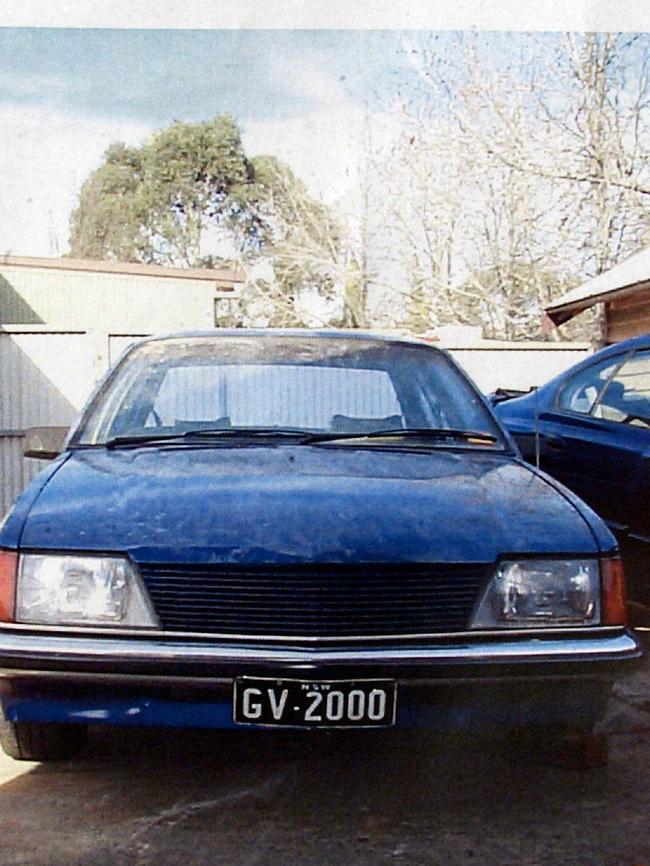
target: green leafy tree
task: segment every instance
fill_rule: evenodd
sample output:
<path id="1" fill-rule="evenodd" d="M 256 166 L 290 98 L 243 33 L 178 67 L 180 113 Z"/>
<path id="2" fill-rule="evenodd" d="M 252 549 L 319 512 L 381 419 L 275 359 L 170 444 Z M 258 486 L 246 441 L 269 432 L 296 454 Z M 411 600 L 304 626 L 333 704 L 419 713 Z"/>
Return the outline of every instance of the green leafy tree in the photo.
<path id="1" fill-rule="evenodd" d="M 79 205 L 72 215 L 70 245 L 72 255 L 97 259 L 114 258 L 126 261 L 152 261 L 144 228 L 148 220 L 148 209 L 143 188 L 144 172 L 140 150 L 117 143 L 110 146 L 106 152 L 102 166 L 91 174 L 82 187 Z"/>
<path id="2" fill-rule="evenodd" d="M 200 265 L 203 234 L 208 227 L 232 230 L 240 244 L 255 244 L 260 227 L 251 203 L 254 199 L 254 169 L 244 152 L 239 131 L 233 119 L 224 114 L 206 122 L 194 124 L 177 122 L 158 132 L 140 148 L 130 148 L 115 143 L 106 152 L 103 163 L 91 174 L 82 187 L 78 208 L 72 213 L 70 245 L 72 255 L 165 264 Z"/>
<path id="3" fill-rule="evenodd" d="M 155 134 L 140 147 L 130 148 L 118 143 L 110 146 L 101 165 L 87 178 L 80 191 L 79 204 L 71 218 L 70 248 L 72 256 L 182 266 L 212 267 L 222 262 L 224 251 L 249 275 L 261 259 L 271 263 L 273 272 L 262 279 L 251 277 L 248 289 L 260 317 L 274 324 L 301 324 L 296 301 L 302 291 L 315 291 L 331 301 L 337 323 L 356 324 L 363 317 L 354 291 L 355 275 L 354 262 L 348 260 L 343 230 L 326 206 L 312 197 L 290 169 L 273 156 L 247 157 L 237 125 L 231 117 L 222 114 L 209 121 L 194 124 L 177 122 Z M 242 320 L 246 320 L 246 309 L 241 309 Z"/>

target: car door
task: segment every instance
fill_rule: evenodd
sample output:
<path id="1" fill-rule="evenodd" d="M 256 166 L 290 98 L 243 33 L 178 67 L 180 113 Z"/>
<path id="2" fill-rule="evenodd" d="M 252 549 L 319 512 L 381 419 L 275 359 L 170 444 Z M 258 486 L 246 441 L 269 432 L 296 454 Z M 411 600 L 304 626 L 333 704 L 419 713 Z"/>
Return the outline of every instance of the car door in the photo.
<path id="1" fill-rule="evenodd" d="M 634 535 L 650 538 L 650 510 L 647 503 L 650 495 L 650 350 L 643 350 L 609 357 L 581 370 L 562 384 L 548 408 L 539 413 L 540 466 L 577 493 L 616 529 L 627 531 Z"/>

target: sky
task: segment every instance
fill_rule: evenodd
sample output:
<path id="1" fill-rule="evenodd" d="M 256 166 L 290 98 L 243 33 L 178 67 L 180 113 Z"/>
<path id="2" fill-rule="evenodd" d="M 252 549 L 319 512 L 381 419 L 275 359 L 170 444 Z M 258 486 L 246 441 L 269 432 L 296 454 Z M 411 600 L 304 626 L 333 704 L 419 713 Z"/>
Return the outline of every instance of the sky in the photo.
<path id="1" fill-rule="evenodd" d="M 0 28 L 0 206 L 0 255 L 60 255 L 67 250 L 69 217 L 85 177 L 98 165 L 107 146 L 116 140 L 139 145 L 155 130 L 178 120 L 199 122 L 226 111 L 240 124 L 247 154 L 273 153 L 290 164 L 312 192 L 328 202 L 338 201 L 355 183 L 365 115 L 384 111 L 383 99 L 404 61 L 399 33 L 388 31 L 155 30 L 11 28 Z"/>
<path id="2" fill-rule="evenodd" d="M 270 153 L 287 162 L 312 192 L 328 203 L 341 203 L 357 184 L 365 124 L 369 117 L 374 127 L 390 136 L 390 111 L 402 73 L 408 66 L 400 24 L 423 28 L 431 20 L 438 39 L 444 41 L 454 27 L 495 29 L 611 29 L 611 0 L 549 0 L 535 11 L 526 10 L 519 0 L 413 0 L 407 5 L 385 0 L 183 0 L 112 0 L 3 0 L 0 14 L 0 255 L 59 255 L 67 251 L 70 215 L 82 184 L 114 140 L 136 145 L 175 120 L 202 121 L 224 111 L 232 114 L 240 126 L 248 156 Z M 643 30 L 647 0 L 629 0 L 616 15 L 616 27 Z M 507 52 L 511 34 L 502 32 L 490 50 Z M 283 28 L 296 22 L 296 29 L 237 29 L 244 27 Z M 339 29 L 366 25 L 378 29 Z M 182 29 L 186 20 L 198 29 Z M 179 5 L 185 10 L 179 24 Z"/>

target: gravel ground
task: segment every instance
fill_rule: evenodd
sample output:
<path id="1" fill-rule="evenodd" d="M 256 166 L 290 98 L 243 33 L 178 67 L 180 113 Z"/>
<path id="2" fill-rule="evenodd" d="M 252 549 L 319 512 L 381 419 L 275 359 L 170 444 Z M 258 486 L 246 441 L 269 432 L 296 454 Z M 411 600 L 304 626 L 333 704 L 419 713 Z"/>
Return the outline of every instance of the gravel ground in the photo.
<path id="1" fill-rule="evenodd" d="M 582 771 L 523 761 L 505 741 L 433 737 L 425 733 L 384 732 L 307 736 L 250 733 L 95 730 L 89 750 L 79 760 L 59 765 L 23 764 L 0 758 L 0 865 L 61 866 L 197 864 L 283 866 L 314 864 L 476 864 L 480 866 L 556 866 L 649 866 L 650 854 L 650 665 L 647 659 L 642 670 L 618 683 L 603 729 L 610 735 L 610 762 L 605 768 Z"/>

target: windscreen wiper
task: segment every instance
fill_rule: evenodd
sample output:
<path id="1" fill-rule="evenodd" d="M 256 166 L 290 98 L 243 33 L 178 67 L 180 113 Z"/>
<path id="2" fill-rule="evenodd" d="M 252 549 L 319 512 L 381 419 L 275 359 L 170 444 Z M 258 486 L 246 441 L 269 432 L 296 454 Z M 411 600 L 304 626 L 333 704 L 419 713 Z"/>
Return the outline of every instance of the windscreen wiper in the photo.
<path id="1" fill-rule="evenodd" d="M 180 433 L 130 435 L 116 436 L 101 444 L 108 448 L 156 445 L 162 443 L 179 443 L 226 440 L 231 439 L 242 440 L 262 438 L 267 439 L 285 439 L 301 442 L 314 435 L 305 430 L 293 428 L 259 427 L 230 427 L 226 428 L 217 428 L 193 429 Z"/>
<path id="2" fill-rule="evenodd" d="M 305 440 L 306 444 L 319 443 L 317 442 L 359 441 L 387 439 L 392 440 L 406 439 L 411 440 L 460 440 L 471 444 L 484 445 L 493 445 L 498 441 L 496 436 L 485 432 L 450 428 L 409 428 L 393 428 L 362 433 L 336 433 L 312 434 Z"/>
<path id="3" fill-rule="evenodd" d="M 183 440 L 182 434 L 145 434 L 141 435 L 126 435 L 113 437 L 100 444 L 107 448 L 116 448 L 124 446 L 137 445 L 154 445 L 162 442 L 175 440 L 179 442 Z"/>
<path id="4" fill-rule="evenodd" d="M 270 440 L 279 440 L 294 444 L 311 444 L 383 440 L 411 440 L 460 441 L 478 445 L 493 445 L 498 441 L 496 436 L 483 432 L 449 428 L 393 428 L 362 433 L 352 433 L 331 431 L 314 433 L 297 428 L 259 427 L 230 427 L 220 428 L 192 429 L 182 433 L 131 435 L 117 436 L 103 443 L 106 448 L 114 448 L 136 446 L 154 446 L 162 443 L 179 444 L 195 442 L 215 442 L 233 440 L 244 442 L 257 439 Z"/>
<path id="5" fill-rule="evenodd" d="M 286 427 L 259 427 L 236 427 L 216 428 L 196 429 L 187 431 L 182 435 L 185 440 L 218 439 L 241 439 L 258 438 L 271 439 L 275 438 L 297 440 L 301 441 L 315 435 L 304 429 Z"/>

